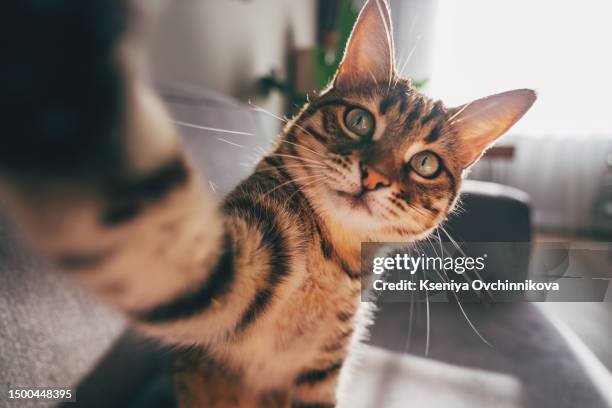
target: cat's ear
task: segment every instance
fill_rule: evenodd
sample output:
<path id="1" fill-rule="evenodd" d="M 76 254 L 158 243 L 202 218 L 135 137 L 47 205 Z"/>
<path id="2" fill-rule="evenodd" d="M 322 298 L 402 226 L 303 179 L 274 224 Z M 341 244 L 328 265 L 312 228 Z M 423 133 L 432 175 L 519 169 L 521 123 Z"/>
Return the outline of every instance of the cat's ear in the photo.
<path id="1" fill-rule="evenodd" d="M 450 110 L 453 115 L 450 120 L 450 125 L 460 140 L 458 153 L 463 168 L 467 168 L 480 158 L 486 150 L 527 112 L 536 100 L 536 93 L 529 89 L 518 89 L 482 98 Z"/>
<path id="2" fill-rule="evenodd" d="M 395 75 L 394 47 L 391 18 L 386 0 L 367 0 L 358 17 L 348 41 L 344 56 L 333 82 L 334 87 L 340 89 L 349 89 L 363 83 L 384 82 L 390 81 Z"/>

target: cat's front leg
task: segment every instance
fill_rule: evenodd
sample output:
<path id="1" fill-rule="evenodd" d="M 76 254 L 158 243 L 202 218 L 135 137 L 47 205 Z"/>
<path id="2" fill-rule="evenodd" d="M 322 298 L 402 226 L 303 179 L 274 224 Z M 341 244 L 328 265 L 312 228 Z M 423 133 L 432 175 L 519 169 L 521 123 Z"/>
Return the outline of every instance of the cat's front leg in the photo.
<path id="1" fill-rule="evenodd" d="M 291 408 L 332 408 L 336 407 L 337 399 L 337 390 L 340 371 L 344 362 L 340 360 L 323 365 L 319 368 L 307 370 L 300 374 L 296 380 L 291 396 Z"/>

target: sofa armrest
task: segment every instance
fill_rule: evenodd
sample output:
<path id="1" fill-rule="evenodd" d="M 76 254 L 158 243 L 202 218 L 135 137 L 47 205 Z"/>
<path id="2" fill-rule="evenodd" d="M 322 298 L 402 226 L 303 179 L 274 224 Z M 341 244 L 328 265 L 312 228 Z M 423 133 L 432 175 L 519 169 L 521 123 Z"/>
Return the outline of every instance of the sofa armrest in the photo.
<path id="1" fill-rule="evenodd" d="M 454 239 L 464 242 L 531 242 L 532 236 L 530 203 L 528 194 L 516 188 L 495 183 L 471 180 L 466 180 L 463 185 L 459 211 L 450 216 L 445 228 L 450 232 Z"/>
<path id="2" fill-rule="evenodd" d="M 527 278 L 532 249 L 531 244 L 532 234 L 529 195 L 515 188 L 495 183 L 467 180 L 464 184 L 458 211 L 451 215 L 443 226 L 441 236 L 444 241 L 450 241 L 450 237 L 460 245 L 467 256 L 478 257 L 487 256 L 486 267 L 479 275 L 485 281 L 509 280 L 517 283 Z M 511 296 L 522 294 L 518 292 Z"/>

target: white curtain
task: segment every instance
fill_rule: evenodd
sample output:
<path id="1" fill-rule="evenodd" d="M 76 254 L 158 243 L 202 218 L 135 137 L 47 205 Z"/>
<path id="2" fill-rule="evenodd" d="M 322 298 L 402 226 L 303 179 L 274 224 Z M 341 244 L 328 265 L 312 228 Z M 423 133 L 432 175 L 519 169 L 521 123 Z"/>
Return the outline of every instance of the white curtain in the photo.
<path id="1" fill-rule="evenodd" d="M 454 104 L 459 104 L 488 94 L 516 88 L 532 87 L 539 92 L 539 100 L 527 116 L 515 128 L 515 133 L 536 134 L 571 134 L 587 137 L 594 133 L 612 133 L 612 25 L 610 21 L 612 14 L 612 1 L 604 0 L 493 0 L 438 0 L 431 80 L 427 91 L 432 95 Z"/>
<path id="2" fill-rule="evenodd" d="M 427 75 L 428 82 L 424 92 L 451 105 L 458 105 L 479 97 L 511 89 L 530 87 L 538 91 L 539 98 L 533 108 L 500 142 L 516 146 L 516 157 L 511 161 L 481 162 L 472 172 L 471 177 L 516 186 L 531 195 L 535 225 L 543 228 L 568 231 L 591 229 L 596 221 L 594 214 L 596 200 L 612 188 L 608 157 L 612 152 L 612 26 L 612 1 L 598 0 L 569 1 L 559 0 L 441 0 L 434 2 L 423 0 L 391 1 L 396 27 L 396 41 L 401 55 L 405 56 L 416 44 L 416 50 L 406 72 L 420 79 Z M 424 14 L 428 25 L 413 22 Z"/>
<path id="3" fill-rule="evenodd" d="M 470 178 L 501 183 L 517 187 L 530 193 L 534 224 L 541 229 L 568 232 L 608 229 L 612 216 L 606 226 L 595 214 L 597 204 L 604 191 L 612 191 L 612 167 L 607 164 L 612 153 L 612 139 L 607 135 L 578 135 L 530 136 L 508 135 L 505 143 L 515 145 L 515 156 L 511 161 L 503 160 L 480 161 L 470 174 Z"/>

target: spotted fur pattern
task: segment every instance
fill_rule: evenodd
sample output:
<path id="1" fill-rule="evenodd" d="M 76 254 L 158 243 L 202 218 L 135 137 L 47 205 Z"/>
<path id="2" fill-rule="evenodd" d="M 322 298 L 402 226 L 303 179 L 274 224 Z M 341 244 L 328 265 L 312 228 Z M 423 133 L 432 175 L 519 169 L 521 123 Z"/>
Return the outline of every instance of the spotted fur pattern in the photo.
<path id="1" fill-rule="evenodd" d="M 31 241 L 59 267 L 122 311 L 145 333 L 176 347 L 175 381 L 178 402 L 184 407 L 265 407 L 330 408 L 337 405 L 337 383 L 351 345 L 360 339 L 372 313 L 369 303 L 360 303 L 360 244 L 367 241 L 414 241 L 427 235 L 448 215 L 457 200 L 463 171 L 533 103 L 531 91 L 515 91 L 452 109 L 426 98 L 395 73 L 389 12 L 384 0 L 368 0 L 359 17 L 342 64 L 332 84 L 315 97 L 285 126 L 273 150 L 260 160 L 254 173 L 237 187 L 217 209 L 185 154 L 162 104 L 140 79 L 139 63 L 107 64 L 115 88 L 103 92 L 120 99 L 118 114 L 107 108 L 116 126 L 103 125 L 103 134 L 84 138 L 90 106 L 65 105 L 84 121 L 57 145 L 49 144 L 43 158 L 27 156 L 27 145 L 41 141 L 58 129 L 39 126 L 7 146 L 2 155 L 22 157 L 0 165 L 2 199 Z M 436 173 L 424 178 L 410 166 L 412 156 L 423 151 L 431 152 L 440 164 Z M 358 107 L 373 119 L 371 132 L 362 137 L 347 125 L 347 113 Z M 56 106 L 42 95 L 38 100 L 42 110 Z M 102 90 L 88 88 L 89 97 Z M 379 180 L 368 184 L 375 173 Z M 94 170 L 82 172 L 89 164 Z"/>

